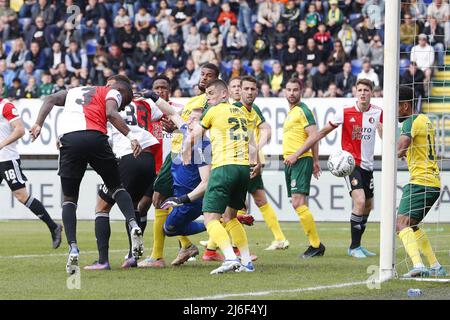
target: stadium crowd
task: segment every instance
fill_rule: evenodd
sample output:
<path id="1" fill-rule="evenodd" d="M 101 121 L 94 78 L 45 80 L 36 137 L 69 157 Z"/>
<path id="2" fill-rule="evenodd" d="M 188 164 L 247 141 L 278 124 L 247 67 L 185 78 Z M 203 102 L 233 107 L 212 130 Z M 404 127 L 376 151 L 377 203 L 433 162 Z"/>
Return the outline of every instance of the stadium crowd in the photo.
<path id="1" fill-rule="evenodd" d="M 220 67 L 222 79 L 227 80 L 236 76 L 253 75 L 258 81 L 263 97 L 283 96 L 282 88 L 290 77 L 298 77 L 305 82 L 304 97 L 353 97 L 357 79 L 364 78 L 372 80 L 375 85 L 374 95 L 381 96 L 383 83 L 384 0 L 331 0 L 327 1 L 299 0 L 261 0 L 247 1 L 205 0 L 117 1 L 99 0 L 77 1 L 32 0 L 12 1 L 0 0 L 0 96 L 13 99 L 42 97 L 63 89 L 87 84 L 104 85 L 108 77 L 114 74 L 126 75 L 135 81 L 135 88 L 149 88 L 153 78 L 160 72 L 171 78 L 173 97 L 198 95 L 199 66 L 209 61 Z M 443 66 L 445 50 L 450 42 L 450 8 L 447 0 L 412 0 L 402 2 L 402 24 L 400 30 L 402 58 L 408 63 L 403 66 L 401 82 L 419 82 L 416 92 L 425 95 L 423 83 L 430 81 L 434 65 Z"/>

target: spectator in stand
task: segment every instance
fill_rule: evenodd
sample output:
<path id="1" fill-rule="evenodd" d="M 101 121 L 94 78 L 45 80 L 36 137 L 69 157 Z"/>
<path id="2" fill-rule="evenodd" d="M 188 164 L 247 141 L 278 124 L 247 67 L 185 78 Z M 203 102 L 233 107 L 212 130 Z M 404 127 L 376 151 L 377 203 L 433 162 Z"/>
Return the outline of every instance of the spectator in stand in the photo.
<path id="1" fill-rule="evenodd" d="M 63 29 L 59 34 L 58 38 L 57 36 L 57 41 L 59 41 L 64 49 L 69 47 L 70 43 L 70 41 L 74 40 L 78 42 L 80 45 L 82 36 L 80 31 L 75 29 L 72 23 L 66 22 Z"/>
<path id="2" fill-rule="evenodd" d="M 444 44 L 445 38 L 444 29 L 439 25 L 437 20 L 435 16 L 429 17 L 429 26 L 425 27 L 424 32 L 428 37 L 429 44 L 433 47 L 437 57 L 436 61 L 438 67 L 443 68 L 444 64 L 445 48 Z"/>
<path id="3" fill-rule="evenodd" d="M 347 63 L 344 63 L 342 72 L 336 75 L 335 77 L 335 81 L 339 95 L 343 96 L 344 97 L 352 97 L 352 89 L 353 87 L 356 83 L 356 76 L 352 74 L 352 67 L 350 62 L 345 62 Z"/>
<path id="4" fill-rule="evenodd" d="M 183 36 L 178 33 L 178 29 L 176 27 L 172 27 L 170 30 L 170 32 L 166 42 L 168 44 L 174 43 L 176 42 L 180 44 L 181 45 L 184 43 Z"/>
<path id="5" fill-rule="evenodd" d="M 330 32 L 326 31 L 326 27 L 324 23 L 320 23 L 318 27 L 318 32 L 315 33 L 314 38 L 315 41 L 318 46 L 319 51 L 323 51 L 323 58 L 326 59 L 331 49 L 331 36 Z"/>
<path id="6" fill-rule="evenodd" d="M 49 39 L 49 29 L 45 23 L 44 18 L 41 16 L 37 16 L 34 21 L 34 24 L 30 26 L 29 30 L 27 30 L 25 38 L 25 41 L 28 48 L 32 42 L 35 42 L 39 43 L 40 47 L 43 48 L 48 47 L 51 42 L 51 39 Z"/>
<path id="7" fill-rule="evenodd" d="M 127 14 L 127 10 L 123 7 L 122 7 L 118 10 L 118 14 L 114 19 L 114 28 L 117 30 L 122 29 L 124 26 L 126 22 L 130 20 L 130 18 Z"/>
<path id="8" fill-rule="evenodd" d="M 314 98 L 316 95 L 315 91 L 312 89 L 313 88 L 309 86 L 304 88 L 303 96 L 301 97 L 306 98 Z"/>
<path id="9" fill-rule="evenodd" d="M 139 42 L 137 48 L 133 54 L 133 66 L 132 64 L 133 73 L 132 71 L 133 77 L 131 78 L 136 78 L 137 80 L 141 80 L 145 77 L 147 66 L 151 64 L 156 65 L 157 61 L 156 57 L 152 54 L 148 46 L 148 42 L 144 40 Z"/>
<path id="10" fill-rule="evenodd" d="M 289 37 L 289 33 L 286 29 L 285 25 L 281 22 L 278 22 L 275 27 L 275 29 L 271 32 L 269 37 L 271 46 L 270 51 L 272 59 L 280 60 L 282 59 L 282 55 L 285 50 L 283 50 L 285 47 L 288 41 Z M 282 46 L 277 48 L 277 44 L 282 44 Z M 284 51 L 282 52 L 279 51 Z"/>
<path id="11" fill-rule="evenodd" d="M 357 44 L 357 59 L 361 59 L 365 56 L 367 56 L 369 50 L 370 42 L 373 38 L 377 30 L 369 28 L 369 19 L 367 16 L 359 26 L 358 25 L 357 32 L 358 37 Z"/>
<path id="12" fill-rule="evenodd" d="M 215 59 L 215 55 L 214 51 L 208 48 L 206 40 L 202 40 L 201 39 L 199 48 L 195 50 L 192 54 L 192 58 L 195 64 L 195 68 L 197 69 L 198 68 L 202 65 L 214 59 Z"/>
<path id="13" fill-rule="evenodd" d="M 7 68 L 7 65 L 5 60 L 0 60 L 0 75 L 2 75 L 5 83 L 6 87 L 8 87 L 12 85 L 12 82 L 16 75 L 16 72 L 13 71 Z"/>
<path id="14" fill-rule="evenodd" d="M 329 98 L 333 98 L 342 97 L 339 93 L 336 84 L 332 82 L 333 83 L 330 83 L 326 92 L 324 93 L 323 97 Z"/>
<path id="15" fill-rule="evenodd" d="M 106 7 L 102 4 L 104 3 L 100 3 L 96 0 L 88 0 L 88 4 L 85 9 L 84 20 L 85 20 L 85 24 L 87 28 L 93 28 L 94 26 L 98 24 L 98 20 L 101 18 L 106 19 L 108 19 L 108 13 Z"/>
<path id="16" fill-rule="evenodd" d="M 179 89 L 178 84 L 178 79 L 175 72 L 172 68 L 167 68 L 164 73 L 164 75 L 168 77 L 170 81 L 171 94 L 173 95 L 174 92 L 178 89 Z"/>
<path id="17" fill-rule="evenodd" d="M 259 95 L 257 96 L 265 98 L 273 97 L 273 95 L 271 91 L 270 86 L 268 83 L 263 83 L 259 92 Z"/>
<path id="18" fill-rule="evenodd" d="M 139 34 L 133 26 L 131 20 L 127 20 L 124 25 L 124 28 L 119 30 L 117 33 L 117 43 L 119 43 L 121 47 L 122 52 L 127 58 L 127 59 L 131 57 L 135 49 L 137 44 L 140 40 L 140 38 Z"/>
<path id="19" fill-rule="evenodd" d="M 37 84 L 36 83 L 36 78 L 32 76 L 30 77 L 29 77 L 27 85 L 24 89 L 24 94 L 23 98 L 31 99 L 32 98 L 38 98 L 39 96 L 39 89 Z"/>
<path id="20" fill-rule="evenodd" d="M 299 6 L 297 6 L 294 0 L 288 0 L 285 6 L 284 12 L 281 13 L 280 18 L 280 22 L 285 26 L 287 30 L 291 30 L 297 28 L 298 25 L 301 17 L 301 10 Z"/>
<path id="21" fill-rule="evenodd" d="M 108 60 L 107 66 L 111 69 L 113 73 L 118 73 L 119 68 L 124 68 L 127 66 L 127 62 L 124 56 L 121 51 L 120 47 L 116 44 L 114 44 L 110 46 L 109 50 L 109 54 L 107 57 L 107 62 Z"/>
<path id="22" fill-rule="evenodd" d="M 61 44 L 59 41 L 55 41 L 52 45 L 52 50 L 48 58 L 48 64 L 51 75 L 53 75 L 57 74 L 57 67 L 61 62 L 65 62 L 65 52 L 61 50 Z"/>
<path id="23" fill-rule="evenodd" d="M 5 25 L 8 36 L 5 40 L 13 39 L 19 37 L 20 35 L 19 25 L 17 13 L 13 10 L 7 5 L 7 1 L 0 1 L 0 20 L 2 20 Z"/>
<path id="24" fill-rule="evenodd" d="M 184 51 L 188 54 L 190 55 L 193 51 L 199 48 L 200 44 L 201 37 L 198 31 L 196 26 L 191 26 L 189 33 L 183 44 Z"/>
<path id="25" fill-rule="evenodd" d="M 56 8 L 50 1 L 44 0 L 38 0 L 31 8 L 31 16 L 32 20 L 35 20 L 38 16 L 42 17 L 46 25 L 51 25 L 55 23 L 55 16 Z"/>
<path id="26" fill-rule="evenodd" d="M 384 54 L 384 48 L 380 35 L 379 36 L 378 34 L 374 36 L 372 41 L 371 41 L 368 54 L 368 58 L 370 59 L 372 67 L 373 67 L 379 78 L 379 86 L 383 87 Z"/>
<path id="27" fill-rule="evenodd" d="M 80 75 L 81 69 L 87 69 L 88 65 L 88 60 L 87 55 L 84 49 L 79 49 L 77 41 L 71 41 L 68 49 L 65 56 L 65 63 L 68 71 L 73 74 L 77 77 Z"/>
<path id="28" fill-rule="evenodd" d="M 314 32 L 315 33 L 318 26 L 322 19 L 319 13 L 317 12 L 315 4 L 311 2 L 308 7 L 308 12 L 305 18 L 306 23 L 308 28 Z"/>
<path id="29" fill-rule="evenodd" d="M 342 26 L 341 30 L 339 31 L 337 36 L 338 38 L 341 42 L 343 46 L 343 48 L 347 56 L 350 57 L 355 46 L 357 38 L 357 34 L 356 32 L 349 23 L 347 19 L 345 19 Z"/>
<path id="30" fill-rule="evenodd" d="M 220 6 L 216 5 L 213 0 L 206 0 L 206 2 L 201 2 L 201 7 L 196 17 L 197 22 L 196 24 L 199 32 L 205 35 L 211 31 L 211 27 L 217 23 L 218 18 L 220 14 Z"/>
<path id="31" fill-rule="evenodd" d="M 147 11 L 148 10 L 144 7 L 140 7 L 137 14 L 135 15 L 134 20 L 135 28 L 139 34 L 141 38 L 141 39 L 145 39 L 149 32 L 149 29 L 152 17 L 151 16 Z"/>
<path id="32" fill-rule="evenodd" d="M 22 38 L 19 38 L 15 39 L 12 45 L 12 49 L 11 51 L 6 58 L 7 68 L 15 72 L 19 72 L 23 65 L 24 64 L 27 52 L 26 47 L 25 49 L 25 44 Z"/>
<path id="33" fill-rule="evenodd" d="M 63 79 L 65 84 L 69 84 L 70 82 L 70 78 L 72 75 L 67 69 L 65 63 L 60 63 L 58 66 L 58 73 L 55 78 L 56 81 L 58 78 L 62 78 Z"/>
<path id="34" fill-rule="evenodd" d="M 330 84 L 334 81 L 334 77 L 332 73 L 329 72 L 325 63 L 321 62 L 318 67 L 316 72 L 312 77 L 312 87 L 315 92 L 317 97 L 323 97 L 324 94 L 327 90 Z"/>
<path id="35" fill-rule="evenodd" d="M 52 77 L 49 73 L 45 72 L 41 74 L 41 83 L 39 87 L 38 95 L 41 99 L 42 98 L 51 94 L 52 94 L 54 85 L 53 85 L 52 81 Z"/>
<path id="36" fill-rule="evenodd" d="M 365 17 L 369 18 L 369 25 L 372 29 L 372 27 L 376 29 L 381 29 L 382 26 L 384 22 L 385 9 L 385 5 L 384 0 L 367 0 L 363 8 L 362 9 L 362 15 Z"/>
<path id="37" fill-rule="evenodd" d="M 411 85 L 413 85 L 414 93 L 416 98 L 420 97 L 425 97 L 424 83 L 425 75 L 423 71 L 417 67 L 417 66 L 416 62 L 412 61 L 407 69 L 400 78 L 400 84 Z"/>
<path id="38" fill-rule="evenodd" d="M 446 2 L 442 0 L 433 0 L 433 2 L 428 6 L 427 11 L 427 20 L 429 24 L 430 22 L 431 17 L 437 18 L 436 19 L 438 24 L 443 28 L 445 27 L 445 24 L 448 20 L 450 16 L 450 5 Z"/>
<path id="39" fill-rule="evenodd" d="M 77 76 L 72 76 L 70 80 L 70 84 L 68 85 L 68 89 L 70 89 L 75 88 L 80 86 L 80 82 L 79 78 L 75 77 Z"/>
<path id="40" fill-rule="evenodd" d="M 188 56 L 179 43 L 175 42 L 170 45 L 171 50 L 170 51 L 166 53 L 165 59 L 167 62 L 167 68 L 172 68 L 176 75 L 180 74 L 184 69 Z"/>
<path id="41" fill-rule="evenodd" d="M 416 35 L 418 34 L 419 28 L 418 24 L 414 21 L 409 13 L 405 13 L 403 21 L 400 26 L 400 52 L 405 53 L 409 55 L 413 46 L 414 46 Z"/>
<path id="42" fill-rule="evenodd" d="M 252 1 L 251 1 L 241 0 L 243 1 L 239 1 L 239 5 L 238 24 L 238 28 L 241 32 L 245 32 L 248 38 L 249 37 L 250 37 L 252 33 L 252 23 L 251 18 L 252 14 L 249 2 L 252 3 Z"/>
<path id="43" fill-rule="evenodd" d="M 177 0 L 176 7 L 172 10 L 171 15 L 171 25 L 176 28 L 178 33 L 183 36 L 185 40 L 189 32 L 189 29 L 192 24 L 192 20 L 195 13 L 193 9 L 185 5 L 185 0 Z"/>
<path id="44" fill-rule="evenodd" d="M 414 61 L 420 69 L 424 72 L 425 76 L 425 88 L 427 88 L 432 76 L 432 69 L 434 64 L 435 54 L 433 47 L 428 44 L 427 41 L 428 38 L 427 35 L 422 33 L 418 37 L 419 43 L 411 49 L 411 54 L 410 61 Z"/>
<path id="45" fill-rule="evenodd" d="M 47 62 L 45 54 L 43 50 L 42 51 L 38 42 L 32 42 L 30 46 L 30 49 L 26 55 L 25 58 L 26 61 L 32 61 L 34 65 L 35 70 L 48 70 Z"/>
<path id="46" fill-rule="evenodd" d="M 424 27 L 425 21 L 427 17 L 427 8 L 423 1 L 424 0 L 411 0 L 411 3 L 410 3 L 408 12 L 411 16 L 412 20 L 419 24 L 420 27 Z"/>
<path id="47" fill-rule="evenodd" d="M 22 85 L 21 81 L 19 78 L 15 78 L 12 82 L 12 87 L 11 85 L 8 89 L 7 98 L 11 100 L 18 100 L 24 97 L 24 89 Z"/>
<path id="48" fill-rule="evenodd" d="M 280 63 L 277 61 L 273 63 L 272 68 L 272 73 L 269 77 L 269 82 L 271 89 L 272 94 L 276 97 L 279 96 L 286 83 L 288 79 L 284 73 Z"/>
<path id="49" fill-rule="evenodd" d="M 9 24 L 6 23 L 0 19 L 0 42 L 5 42 L 10 38 L 9 33 L 9 28 L 10 30 Z"/>
<path id="50" fill-rule="evenodd" d="M 254 27 L 254 31 L 252 35 L 252 44 L 249 50 L 250 59 L 257 58 L 264 60 L 267 59 L 269 55 L 270 43 L 270 42 L 267 36 L 263 31 L 263 26 L 259 23 L 255 23 Z"/>
<path id="51" fill-rule="evenodd" d="M 290 37 L 288 41 L 288 46 L 287 50 L 285 50 L 282 56 L 281 63 L 284 67 L 284 70 L 287 77 L 290 78 L 293 73 L 294 73 L 296 64 L 301 60 L 302 60 L 302 53 L 297 47 L 297 43 L 295 38 L 294 37 Z"/>
<path id="52" fill-rule="evenodd" d="M 200 69 L 196 69 L 195 66 L 194 62 L 190 57 L 186 62 L 186 66 L 184 71 L 180 74 L 179 79 L 179 87 L 182 91 L 182 95 L 185 96 L 190 97 L 195 96 L 194 90 L 194 86 L 197 85 L 200 79 Z"/>
<path id="53" fill-rule="evenodd" d="M 316 29 L 309 29 L 305 20 L 301 20 L 299 24 L 299 28 L 291 30 L 289 36 L 292 37 L 292 36 L 296 37 L 298 46 L 300 50 L 302 50 L 306 47 L 308 39 L 313 38 L 315 32 L 313 31 Z"/>
<path id="54" fill-rule="evenodd" d="M 109 27 L 108 26 L 106 19 L 102 18 L 100 18 L 97 25 L 95 27 L 95 37 L 98 45 L 99 45 L 103 47 L 108 47 L 112 44 L 114 39 Z"/>
<path id="55" fill-rule="evenodd" d="M 217 26 L 213 26 L 210 33 L 208 35 L 206 39 L 208 48 L 212 50 L 215 54 L 218 59 L 221 59 L 222 55 L 223 41 L 223 36 L 220 32 L 218 27 Z"/>
<path id="56" fill-rule="evenodd" d="M 151 89 L 151 88 L 153 81 L 157 74 L 155 66 L 151 65 L 150 64 L 147 68 L 147 70 L 146 75 L 141 83 L 141 89 Z"/>
<path id="57" fill-rule="evenodd" d="M 0 98 L 6 98 L 7 94 L 7 90 L 6 86 L 4 82 L 4 79 L 2 74 L 0 74 Z"/>
<path id="58" fill-rule="evenodd" d="M 151 25 L 150 26 L 149 33 L 146 40 L 147 40 L 149 47 L 150 50 L 153 56 L 157 57 L 158 58 L 163 56 L 165 43 L 164 37 L 162 33 L 158 31 L 158 28 L 153 24 Z"/>
<path id="59" fill-rule="evenodd" d="M 259 89 L 261 87 L 263 83 L 267 83 L 269 81 L 269 77 L 263 68 L 263 62 L 259 59 L 254 59 L 251 64 L 252 71 L 251 75 L 257 80 Z"/>
<path id="60" fill-rule="evenodd" d="M 172 10 L 168 5 L 167 1 L 163 0 L 159 1 L 159 7 L 156 14 L 156 19 L 155 17 L 156 22 L 157 30 L 161 32 L 163 35 L 165 40 L 166 40 L 170 33 L 170 29 L 171 17 Z"/>
<path id="61" fill-rule="evenodd" d="M 342 70 L 344 63 L 348 61 L 348 58 L 343 48 L 342 42 L 340 40 L 336 40 L 333 45 L 333 51 L 331 52 L 327 61 L 327 65 L 330 72 L 334 75 L 335 75 L 342 71 Z"/>
<path id="62" fill-rule="evenodd" d="M 375 86 L 372 93 L 372 97 L 377 98 L 382 98 L 383 96 L 383 91 L 381 87 L 380 86 L 376 86 L 376 88 Z"/>
<path id="63" fill-rule="evenodd" d="M 79 85 L 84 86 L 89 85 L 90 81 L 91 81 L 89 77 L 89 73 L 88 69 L 82 69 L 78 78 L 77 78 L 79 81 Z"/>
<path id="64" fill-rule="evenodd" d="M 58 77 L 54 86 L 52 94 L 56 93 L 60 91 L 67 90 L 68 88 L 63 77 Z"/>
<path id="65" fill-rule="evenodd" d="M 26 61 L 24 64 L 23 68 L 20 71 L 17 76 L 21 81 L 21 83 L 25 85 L 27 84 L 30 77 L 39 76 L 43 72 L 37 72 L 34 70 L 34 66 L 33 62 L 29 61 Z"/>
<path id="66" fill-rule="evenodd" d="M 281 11 L 280 8 L 279 4 L 275 3 L 270 0 L 265 0 L 261 2 L 260 2 L 258 6 L 257 15 L 257 22 L 269 29 L 274 28 L 274 27 L 280 18 Z"/>
<path id="67" fill-rule="evenodd" d="M 226 40 L 226 47 L 227 55 L 232 58 L 237 57 L 241 57 L 245 54 L 246 50 L 247 42 L 247 36 L 243 33 L 237 29 L 236 25 L 231 25 Z"/>
<path id="68" fill-rule="evenodd" d="M 366 59 L 367 60 L 364 60 L 362 67 L 362 71 L 358 74 L 357 79 L 357 80 L 362 79 L 366 79 L 371 80 L 374 85 L 375 86 L 379 86 L 379 78 L 377 74 L 372 67 L 370 61 Z"/>
<path id="69" fill-rule="evenodd" d="M 330 8 L 325 18 L 325 21 L 329 31 L 332 35 L 336 34 L 340 28 L 342 24 L 344 19 L 344 15 L 343 13 L 338 6 L 338 0 L 330 0 L 329 2 Z"/>
<path id="70" fill-rule="evenodd" d="M 220 26 L 220 32 L 223 34 L 227 34 L 228 31 L 231 25 L 236 25 L 237 23 L 237 18 L 234 12 L 232 10 L 231 12 L 230 4 L 226 2 L 221 5 L 222 12 L 221 10 L 221 12 L 217 20 L 217 21 Z"/>
<path id="71" fill-rule="evenodd" d="M 303 56 L 301 60 L 305 63 L 308 71 L 313 75 L 316 71 L 316 67 L 319 65 L 320 61 L 323 61 L 323 54 L 317 48 L 314 39 L 310 38 L 311 39 L 308 39 L 306 48 L 303 51 Z"/>
<path id="72" fill-rule="evenodd" d="M 247 75 L 247 74 L 242 65 L 241 59 L 237 58 L 234 58 L 232 62 L 232 68 L 230 74 L 224 74 L 222 78 L 224 81 L 228 83 L 230 79 L 240 77 Z"/>

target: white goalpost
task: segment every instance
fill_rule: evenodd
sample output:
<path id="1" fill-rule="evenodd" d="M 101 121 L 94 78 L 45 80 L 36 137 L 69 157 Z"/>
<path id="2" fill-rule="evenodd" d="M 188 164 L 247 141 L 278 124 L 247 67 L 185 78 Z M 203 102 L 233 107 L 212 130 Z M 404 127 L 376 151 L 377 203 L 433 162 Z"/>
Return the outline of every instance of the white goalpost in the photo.
<path id="1" fill-rule="evenodd" d="M 382 156 L 381 191 L 380 238 L 380 260 L 379 281 L 383 282 L 393 278 L 395 273 L 395 227 L 396 205 L 397 165 L 396 139 L 397 131 L 397 109 L 399 78 L 399 60 L 400 52 L 399 39 L 400 11 L 400 0 L 391 0 L 385 2 L 385 33 L 384 56 L 384 85 L 383 116 L 384 120 L 383 125 Z"/>

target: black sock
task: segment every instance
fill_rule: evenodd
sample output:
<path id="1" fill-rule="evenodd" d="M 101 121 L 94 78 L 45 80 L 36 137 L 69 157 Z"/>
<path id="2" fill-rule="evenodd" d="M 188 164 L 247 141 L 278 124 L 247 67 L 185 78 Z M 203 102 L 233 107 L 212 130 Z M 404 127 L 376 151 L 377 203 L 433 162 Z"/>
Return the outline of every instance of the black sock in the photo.
<path id="1" fill-rule="evenodd" d="M 144 234 L 145 228 L 146 230 L 147 222 L 147 216 L 140 216 L 140 227 L 142 231 L 142 234 Z"/>
<path id="2" fill-rule="evenodd" d="M 368 220 L 368 217 L 370 216 L 362 216 L 361 229 L 361 238 L 366 228 L 366 224 Z"/>
<path id="3" fill-rule="evenodd" d="M 127 221 L 125 221 L 125 226 L 128 238 L 128 242 L 129 248 L 127 259 L 128 257 L 128 259 L 132 257 L 132 254 L 131 249 L 132 245 L 131 238 L 130 229 L 129 225 Z"/>
<path id="4" fill-rule="evenodd" d="M 352 242 L 350 248 L 350 249 L 354 249 L 360 246 L 363 229 L 362 225 L 363 217 L 361 216 L 356 215 L 352 213 L 350 222 L 351 224 L 351 234 Z"/>
<path id="5" fill-rule="evenodd" d="M 77 206 L 75 203 L 71 202 L 64 202 L 62 206 L 62 218 L 67 239 L 69 245 L 70 245 L 77 242 L 76 237 L 76 229 L 77 223 L 76 212 Z"/>
<path id="6" fill-rule="evenodd" d="M 98 212 L 95 219 L 95 234 L 97 241 L 97 246 L 99 254 L 99 264 L 103 264 L 109 261 L 109 241 L 111 233 L 109 215 L 108 213 Z"/>
<path id="7" fill-rule="evenodd" d="M 118 189 L 113 195 L 112 197 L 116 202 L 118 206 L 123 214 L 130 228 L 133 228 L 138 226 L 138 224 L 135 217 L 135 211 L 133 205 L 132 200 L 128 192 L 127 192 L 123 189 Z"/>
<path id="8" fill-rule="evenodd" d="M 47 225 L 51 232 L 52 231 L 57 227 L 57 226 L 50 216 L 47 211 L 44 207 L 41 202 L 31 196 L 30 196 L 26 202 L 25 205 L 27 207 L 41 220 Z"/>

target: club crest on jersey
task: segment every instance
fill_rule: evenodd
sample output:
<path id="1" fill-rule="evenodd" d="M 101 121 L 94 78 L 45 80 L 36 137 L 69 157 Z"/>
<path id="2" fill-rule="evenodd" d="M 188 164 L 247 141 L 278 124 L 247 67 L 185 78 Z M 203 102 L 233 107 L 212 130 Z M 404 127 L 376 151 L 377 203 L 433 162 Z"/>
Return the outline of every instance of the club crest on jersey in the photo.
<path id="1" fill-rule="evenodd" d="M 19 116 L 18 110 L 16 108 L 12 108 L 12 114 L 15 116 Z"/>
<path id="2" fill-rule="evenodd" d="M 373 124 L 375 121 L 376 120 L 372 117 L 369 118 L 369 123 Z"/>
<path id="3" fill-rule="evenodd" d="M 292 180 L 294 181 L 291 181 L 291 186 L 292 188 L 296 187 L 296 180 Z"/>
<path id="4" fill-rule="evenodd" d="M 354 178 L 353 178 L 351 182 L 352 186 L 357 186 L 358 184 L 358 179 Z"/>

